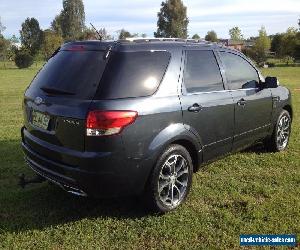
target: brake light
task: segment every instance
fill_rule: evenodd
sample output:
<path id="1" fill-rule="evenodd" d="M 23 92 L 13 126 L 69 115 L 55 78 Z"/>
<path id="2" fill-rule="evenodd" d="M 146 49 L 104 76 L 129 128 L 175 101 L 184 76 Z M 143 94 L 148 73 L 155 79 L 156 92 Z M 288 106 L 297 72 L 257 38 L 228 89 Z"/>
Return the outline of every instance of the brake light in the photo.
<path id="1" fill-rule="evenodd" d="M 65 50 L 70 51 L 85 51 L 85 46 L 83 45 L 73 45 L 69 47 Z"/>
<path id="2" fill-rule="evenodd" d="M 88 114 L 86 124 L 86 130 L 87 136 L 101 136 L 112 135 L 120 133 L 122 129 L 131 124 L 135 121 L 138 114 L 136 111 L 101 111 L 97 110 L 95 111 L 90 111 Z"/>

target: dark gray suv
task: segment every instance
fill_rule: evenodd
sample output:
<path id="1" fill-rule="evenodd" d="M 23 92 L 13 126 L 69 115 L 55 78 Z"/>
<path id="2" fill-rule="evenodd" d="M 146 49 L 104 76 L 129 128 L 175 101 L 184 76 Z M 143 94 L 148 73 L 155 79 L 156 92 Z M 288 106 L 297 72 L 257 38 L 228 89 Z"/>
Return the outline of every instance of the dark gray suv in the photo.
<path id="1" fill-rule="evenodd" d="M 136 39 L 138 40 L 109 42 L 101 41 L 91 41 L 67 43 L 57 50 L 36 76 L 25 92 L 23 105 L 24 115 L 24 125 L 21 131 L 26 162 L 39 175 L 57 184 L 67 191 L 78 195 L 99 197 L 127 195 L 140 195 L 157 211 L 164 212 L 174 209 L 184 201 L 188 194 L 192 181 L 192 175 L 203 164 L 213 160 L 222 155 L 242 149 L 262 140 L 268 148 L 274 151 L 283 151 L 287 146 L 291 128 L 292 110 L 290 93 L 288 89 L 279 85 L 275 77 L 264 78 L 251 61 L 240 52 L 215 44 L 190 40 L 170 39 Z"/>

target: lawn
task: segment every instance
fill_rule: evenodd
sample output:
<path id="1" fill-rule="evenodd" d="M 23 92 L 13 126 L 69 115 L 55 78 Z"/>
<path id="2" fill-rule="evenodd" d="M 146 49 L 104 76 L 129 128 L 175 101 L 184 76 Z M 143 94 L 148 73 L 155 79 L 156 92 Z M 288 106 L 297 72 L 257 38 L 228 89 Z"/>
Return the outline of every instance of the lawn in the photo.
<path id="1" fill-rule="evenodd" d="M 188 200 L 181 208 L 171 213 L 160 216 L 147 214 L 136 198 L 99 200 L 86 199 L 73 196 L 64 192 L 57 187 L 46 183 L 29 187 L 23 190 L 17 186 L 17 177 L 20 173 L 33 174 L 24 164 L 19 131 L 22 124 L 22 112 L 21 108 L 22 94 L 40 66 L 38 63 L 29 69 L 19 70 L 10 66 L 5 69 L 0 67 L 0 194 L 0 248 L 7 249 L 148 249 L 228 249 L 239 248 L 239 234 L 244 233 L 296 233 L 300 238 L 300 67 L 274 68 L 264 70 L 265 75 L 278 76 L 282 84 L 290 87 L 293 96 L 294 116 L 292 135 L 288 150 L 282 153 L 261 152 L 256 148 L 232 155 L 207 166 L 194 175 L 193 186 Z"/>

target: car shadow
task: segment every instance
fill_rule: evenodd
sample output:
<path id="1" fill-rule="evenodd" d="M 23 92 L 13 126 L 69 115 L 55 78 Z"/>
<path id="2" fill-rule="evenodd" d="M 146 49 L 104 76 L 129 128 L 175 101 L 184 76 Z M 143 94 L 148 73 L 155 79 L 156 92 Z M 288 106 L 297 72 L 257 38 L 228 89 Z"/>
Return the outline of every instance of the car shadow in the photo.
<path id="1" fill-rule="evenodd" d="M 19 141 L 0 141 L 0 153 L 1 157 L 0 174 L 0 233 L 5 232 L 17 232 L 37 229 L 41 229 L 83 219 L 101 218 L 104 219 L 110 218 L 121 219 L 127 218 L 136 219 L 151 215 L 151 211 L 147 210 L 141 198 L 135 197 L 128 197 L 105 199 L 97 199 L 80 197 L 67 193 L 56 185 L 45 182 L 40 184 L 33 184 L 23 189 L 18 186 L 18 174 L 24 173 L 28 176 L 34 176 L 34 172 L 26 166 L 23 161 L 23 155 Z"/>
<path id="2" fill-rule="evenodd" d="M 270 153 L 264 145 L 264 144 L 260 142 L 258 143 L 253 145 L 248 148 L 247 148 L 240 152 L 246 153 L 250 153 L 261 154 Z"/>
<path id="3" fill-rule="evenodd" d="M 49 227 L 77 221 L 84 219 L 98 219 L 105 220 L 110 218 L 119 219 L 140 219 L 144 217 L 154 215 L 145 205 L 142 199 L 137 197 L 128 197 L 105 199 L 97 199 L 80 197 L 67 193 L 56 185 L 48 183 L 34 184 L 30 185 L 24 189 L 18 186 L 18 178 L 19 174 L 24 173 L 28 176 L 35 176 L 34 172 L 25 165 L 23 158 L 23 153 L 18 140 L 0 141 L 0 154 L 1 158 L 0 173 L 0 233 L 5 232 L 13 232 L 15 233 L 35 229 L 39 230 Z M 242 151 L 246 153 L 258 153 L 256 154 L 268 153 L 261 143 Z"/>

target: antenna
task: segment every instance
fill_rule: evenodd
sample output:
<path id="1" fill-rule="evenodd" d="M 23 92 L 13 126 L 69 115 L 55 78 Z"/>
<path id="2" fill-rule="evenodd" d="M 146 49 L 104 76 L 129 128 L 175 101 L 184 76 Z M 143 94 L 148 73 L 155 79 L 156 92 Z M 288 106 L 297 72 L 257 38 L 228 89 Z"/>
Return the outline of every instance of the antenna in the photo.
<path id="1" fill-rule="evenodd" d="M 91 22 L 90 24 L 95 31 L 98 35 L 99 36 L 99 40 L 102 41 L 102 37 L 99 32 L 94 26 Z"/>

